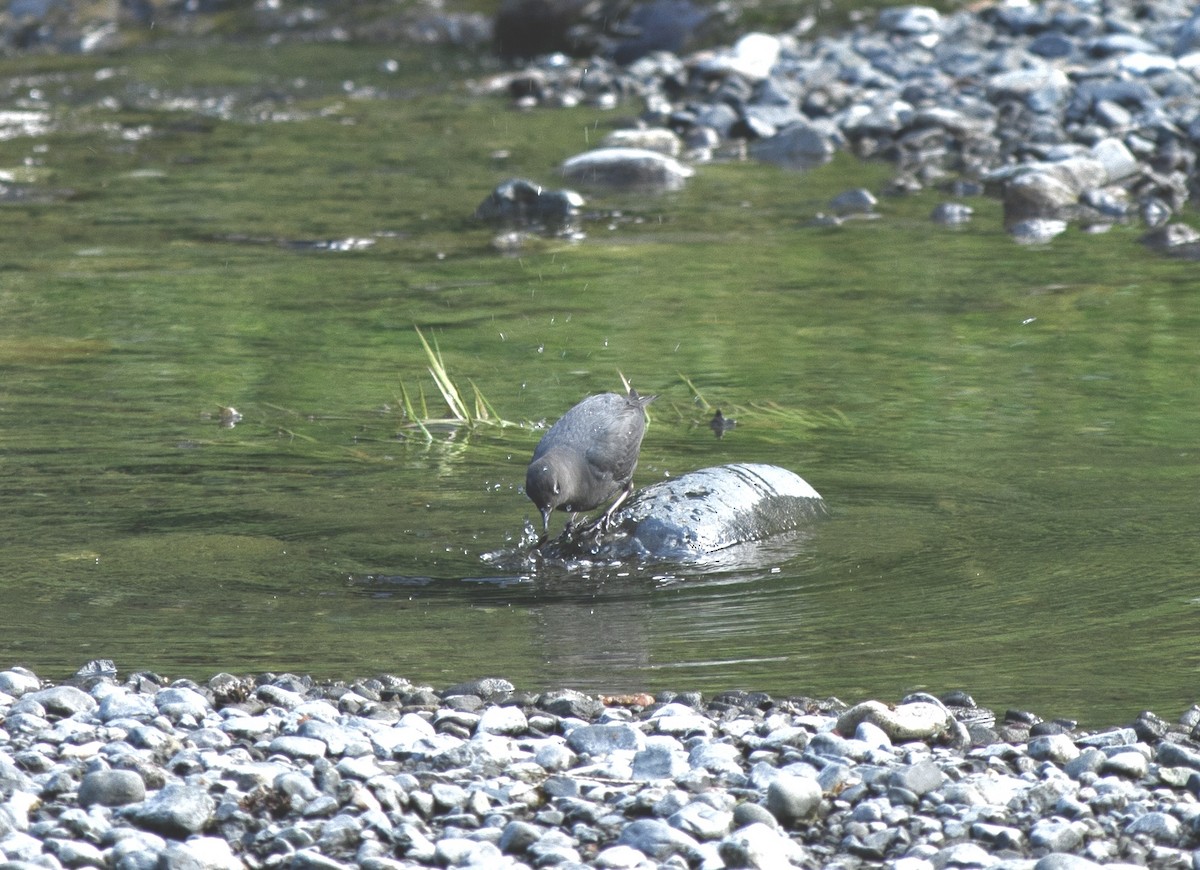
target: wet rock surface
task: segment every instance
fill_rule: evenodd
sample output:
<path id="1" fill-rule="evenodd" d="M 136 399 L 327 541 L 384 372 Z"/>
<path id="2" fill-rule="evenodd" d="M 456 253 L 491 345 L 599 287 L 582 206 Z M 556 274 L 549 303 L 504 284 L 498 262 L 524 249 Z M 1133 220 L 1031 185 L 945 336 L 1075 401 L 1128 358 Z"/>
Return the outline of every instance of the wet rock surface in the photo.
<path id="1" fill-rule="evenodd" d="M 597 698 L 569 691 L 527 693 L 498 678 L 469 681 L 438 691 L 392 676 L 324 684 L 296 675 L 216 676 L 203 685 L 149 674 L 88 673 L 64 687 L 47 686 L 32 672 L 15 668 L 0 673 L 0 860 L 13 867 L 581 867 L 888 867 L 905 870 L 951 867 L 1080 868 L 1118 864 L 1184 868 L 1200 859 L 1200 760 L 1195 707 L 1173 723 L 1146 712 L 1130 725 L 1086 733 L 1072 723 L 1012 710 L 1001 721 L 962 692 L 938 698 L 919 693 L 895 704 L 790 698 L 743 692 Z"/>
<path id="2" fill-rule="evenodd" d="M 612 516 L 611 521 L 603 530 L 591 522 L 574 526 L 540 548 L 541 557 L 554 560 L 700 562 L 718 559 L 725 568 L 732 564 L 756 564 L 756 544 L 791 534 L 791 542 L 797 544 L 811 524 L 827 514 L 825 504 L 818 492 L 797 474 L 770 464 L 736 463 L 700 469 L 641 488 Z"/>

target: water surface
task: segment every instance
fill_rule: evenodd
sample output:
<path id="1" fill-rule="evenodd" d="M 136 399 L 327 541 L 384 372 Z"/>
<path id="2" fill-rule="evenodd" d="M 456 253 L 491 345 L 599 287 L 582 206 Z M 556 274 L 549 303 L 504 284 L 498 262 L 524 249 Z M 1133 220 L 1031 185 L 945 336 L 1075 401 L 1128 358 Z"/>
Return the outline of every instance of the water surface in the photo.
<path id="1" fill-rule="evenodd" d="M 469 214 L 498 181 L 516 174 L 554 185 L 554 167 L 638 107 L 521 113 L 469 94 L 455 83 L 484 71 L 441 54 L 393 51 L 342 45 L 158 50 L 0 65 L 11 106 L 44 115 L 45 129 L 13 129 L 0 143 L 0 165 L 20 188 L 0 205 L 0 660 L 60 679 L 95 656 L 173 676 L 288 670 L 344 679 L 384 670 L 436 685 L 494 673 L 530 688 L 563 685 L 598 691 L 743 688 L 856 700 L 965 687 L 982 703 L 1108 724 L 1149 708 L 1171 717 L 1195 700 L 1200 402 L 1200 304 L 1194 266 L 1146 251 L 1132 226 L 1099 237 L 1072 230 L 1045 249 L 1018 248 L 1001 232 L 997 203 L 979 199 L 975 223 L 955 232 L 928 222 L 938 192 L 882 202 L 883 220 L 817 229 L 807 219 L 845 186 L 881 187 L 888 168 L 845 159 L 806 175 L 746 163 L 703 167 L 684 193 L 652 200 L 591 198 L 595 219 L 582 242 L 546 240 L 504 257 Z M 539 426 L 588 393 L 618 388 L 622 373 L 641 391 L 660 394 L 643 450 L 638 482 L 728 461 L 772 462 L 800 473 L 825 495 L 832 513 L 799 548 L 781 549 L 756 568 L 703 572 L 658 566 L 533 571 L 504 568 L 484 555 L 519 548 L 536 513 L 520 489 Z M 440 427 L 429 442 L 404 414 L 404 395 L 444 415 L 415 326 L 437 344 L 448 370 L 470 396 L 473 384 L 511 426 Z M 704 425 L 716 406 L 740 421 L 721 441 Z M 222 405 L 244 415 L 233 429 L 219 425 Z"/>

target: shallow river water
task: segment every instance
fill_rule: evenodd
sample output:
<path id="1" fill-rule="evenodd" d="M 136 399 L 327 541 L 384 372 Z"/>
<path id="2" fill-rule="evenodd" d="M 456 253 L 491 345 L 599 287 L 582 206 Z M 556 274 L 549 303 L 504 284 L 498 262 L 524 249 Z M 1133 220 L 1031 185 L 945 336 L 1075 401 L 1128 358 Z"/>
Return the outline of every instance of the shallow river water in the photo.
<path id="1" fill-rule="evenodd" d="M 909 690 L 968 689 L 980 703 L 1108 724 L 1149 708 L 1171 717 L 1197 699 L 1200 592 L 1200 300 L 1195 263 L 1167 259 L 1142 247 L 1136 227 L 1093 236 L 1074 229 L 1043 248 L 1017 247 L 1001 229 L 998 202 L 978 199 L 973 223 L 951 231 L 928 221 L 937 192 L 881 202 L 882 219 L 822 229 L 808 220 L 844 187 L 881 188 L 889 169 L 844 158 L 806 175 L 748 163 L 703 166 L 683 193 L 651 199 L 590 198 L 585 240 L 533 242 L 515 256 L 499 254 L 470 213 L 499 180 L 521 175 L 555 187 L 555 167 L 639 107 L 520 113 L 458 85 L 485 73 L 439 53 L 321 46 L 146 49 L 120 56 L 5 61 L 0 166 L 7 178 L 0 223 L 0 668 L 20 664 L 61 679 L 92 657 L 179 677 L 274 670 L 345 678 L 387 671 L 437 685 L 494 674 L 529 688 L 565 685 L 593 691 L 762 689 L 775 693 L 893 700 Z M 541 429 L 585 394 L 619 388 L 622 373 L 642 392 L 657 394 L 637 482 L 729 461 L 770 462 L 799 472 L 825 496 L 831 513 L 800 546 L 769 553 L 759 567 L 701 571 L 640 565 L 572 571 L 511 568 L 537 514 L 522 492 L 524 469 Z M 477 390 L 504 424 L 413 426 L 404 402 L 446 416 L 416 329 L 435 345 L 471 405 Z M 719 441 L 705 425 L 717 406 L 739 426 Z M 223 405 L 243 415 L 232 429 L 220 425 Z"/>

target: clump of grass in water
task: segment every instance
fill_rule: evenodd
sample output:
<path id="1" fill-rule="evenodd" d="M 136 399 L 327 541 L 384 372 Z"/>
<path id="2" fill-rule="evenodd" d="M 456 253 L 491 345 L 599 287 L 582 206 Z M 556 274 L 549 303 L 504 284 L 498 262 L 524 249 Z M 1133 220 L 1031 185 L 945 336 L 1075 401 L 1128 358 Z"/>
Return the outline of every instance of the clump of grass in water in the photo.
<path id="1" fill-rule="evenodd" d="M 712 413 L 719 410 L 728 418 L 752 418 L 756 416 L 764 416 L 773 418 L 780 423 L 797 429 L 812 430 L 827 428 L 850 429 L 854 426 L 844 413 L 836 409 L 830 412 L 817 412 L 785 407 L 775 402 L 752 402 L 747 405 L 726 405 L 718 409 L 711 404 L 688 377 L 679 372 L 679 376 L 693 394 L 693 402 L 706 413 Z M 707 425 L 708 421 L 697 421 L 696 425 Z"/>
<path id="2" fill-rule="evenodd" d="M 401 403 L 404 414 L 409 421 L 409 427 L 420 430 L 429 441 L 434 440 L 430 428 L 474 429 L 482 425 L 509 427 L 520 425 L 501 417 L 475 384 L 468 379 L 474 401 L 469 405 L 463 397 L 463 392 L 448 373 L 435 339 L 432 347 L 419 329 L 414 327 L 429 362 L 428 369 L 448 408 L 449 416 L 435 417 L 430 414 L 423 388 L 418 385 L 417 402 L 414 402 L 403 382 L 400 383 Z"/>

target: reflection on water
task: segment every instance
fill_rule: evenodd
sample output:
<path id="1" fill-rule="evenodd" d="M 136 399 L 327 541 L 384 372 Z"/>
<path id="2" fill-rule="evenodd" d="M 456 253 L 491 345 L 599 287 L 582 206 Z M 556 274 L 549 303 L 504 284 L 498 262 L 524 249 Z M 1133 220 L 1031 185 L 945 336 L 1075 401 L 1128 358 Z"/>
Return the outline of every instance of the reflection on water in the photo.
<path id="1" fill-rule="evenodd" d="M 105 61 L 122 71 L 110 84 L 72 66 L 89 83 L 57 116 L 99 131 L 86 137 L 41 129 L 0 143 L 0 168 L 37 161 L 48 184 L 77 196 L 4 205 L 0 255 L 0 667 L 20 663 L 59 679 L 92 657 L 198 679 L 219 671 L 292 670 L 339 678 L 386 670 L 438 685 L 494 673 L 531 688 L 561 685 L 600 690 L 751 688 L 786 694 L 893 699 L 912 689 L 969 689 L 983 705 L 1024 707 L 1102 724 L 1150 707 L 1167 716 L 1195 701 L 1200 399 L 1199 304 L 1192 267 L 1147 253 L 1125 227 L 1102 239 L 1067 232 L 1046 249 L 1015 249 L 978 201 L 979 223 L 950 234 L 927 223 L 937 192 L 883 202 L 881 221 L 815 232 L 797 217 L 845 187 L 869 183 L 877 170 L 842 160 L 805 176 L 751 164 L 707 167 L 676 197 L 620 204 L 621 218 L 576 243 L 549 243 L 499 258 L 467 215 L 503 176 L 537 176 L 583 145 L 580 132 L 610 122 L 587 110 L 522 114 L 452 96 L 346 100 L 336 84 L 380 63 L 376 49 L 283 47 L 272 63 L 316 80 L 324 51 L 335 52 L 330 98 L 269 126 L 227 117 L 189 125 L 186 109 L 127 112 L 106 89 L 167 74 L 150 52 Z M 768 462 L 799 472 L 825 496 L 832 515 L 804 536 L 759 544 L 710 565 L 542 565 L 525 558 L 531 505 L 519 489 L 539 428 L 585 394 L 618 388 L 621 374 L 657 394 L 635 484 L 727 462 Z M 442 424 L 425 438 L 406 413 L 445 414 L 414 327 L 433 340 L 467 397 L 524 426 Z M 182 60 L 243 73 L 252 80 L 255 58 L 211 48 Z M 372 239 L 371 246 L 245 245 L 246 239 Z M 709 426 L 716 406 L 739 423 L 717 440 Z M 122 125 L 165 131 L 124 139 Z"/>

